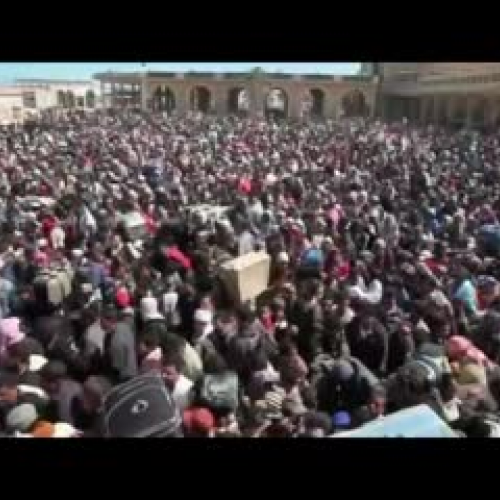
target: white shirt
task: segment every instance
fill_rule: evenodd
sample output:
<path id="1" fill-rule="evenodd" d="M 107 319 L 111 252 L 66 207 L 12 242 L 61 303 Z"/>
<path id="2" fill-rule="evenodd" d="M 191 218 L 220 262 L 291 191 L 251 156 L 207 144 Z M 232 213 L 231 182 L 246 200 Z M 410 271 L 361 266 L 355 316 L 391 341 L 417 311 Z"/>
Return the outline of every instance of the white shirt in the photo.
<path id="1" fill-rule="evenodd" d="M 193 382 L 183 375 L 181 374 L 178 379 L 172 392 L 172 396 L 177 406 L 181 413 L 191 404 L 192 396 L 192 392 Z"/>

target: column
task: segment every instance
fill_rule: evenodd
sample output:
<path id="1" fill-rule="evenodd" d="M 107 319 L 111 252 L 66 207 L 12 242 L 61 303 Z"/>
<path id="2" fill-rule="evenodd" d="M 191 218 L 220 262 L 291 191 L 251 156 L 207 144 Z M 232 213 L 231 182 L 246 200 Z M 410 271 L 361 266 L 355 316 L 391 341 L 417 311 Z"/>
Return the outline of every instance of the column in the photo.
<path id="1" fill-rule="evenodd" d="M 141 89 L 140 87 L 141 94 L 140 99 L 141 97 L 141 108 L 144 112 L 148 110 L 148 105 L 150 97 L 149 94 L 149 88 L 147 76 L 145 73 L 141 75 Z"/>
<path id="2" fill-rule="evenodd" d="M 425 97 L 421 97 L 419 100 L 419 123 L 422 125 L 426 123 L 427 114 L 428 106 L 428 99 Z"/>
<path id="3" fill-rule="evenodd" d="M 453 121 L 455 116 L 456 110 L 456 102 L 454 97 L 452 96 L 448 96 L 446 102 L 446 104 L 447 124 L 451 124 Z"/>
<path id="4" fill-rule="evenodd" d="M 493 96 L 489 96 L 487 99 L 485 114 L 486 125 L 490 127 L 494 127 L 496 123 L 498 116 L 498 103 L 497 99 Z"/>
<path id="5" fill-rule="evenodd" d="M 176 87 L 172 86 L 172 90 L 175 96 L 176 110 L 177 114 L 186 114 L 189 110 L 189 93 L 190 89 L 189 86 L 181 85 L 183 86 Z"/>
<path id="6" fill-rule="evenodd" d="M 252 81 L 248 88 L 249 92 L 250 100 L 249 114 L 256 117 L 263 117 L 265 108 L 264 101 L 266 97 L 266 94 L 264 90 L 264 83 L 260 81 Z"/>
<path id="7" fill-rule="evenodd" d="M 229 96 L 228 95 L 229 91 L 222 86 L 218 86 L 211 90 L 212 94 L 212 102 L 213 108 L 216 114 L 222 116 L 228 113 L 228 100 Z"/>
<path id="8" fill-rule="evenodd" d="M 432 123 L 434 124 L 438 123 L 438 111 L 439 97 L 437 96 L 433 96 L 432 99 Z"/>
<path id="9" fill-rule="evenodd" d="M 471 127 L 472 123 L 472 119 L 473 109 L 475 104 L 475 100 L 473 96 L 466 96 L 466 113 L 465 124 L 467 128 Z"/>
<path id="10" fill-rule="evenodd" d="M 288 117 L 291 119 L 300 119 L 301 113 L 301 106 L 302 102 L 301 95 L 302 95 L 300 91 L 287 91 L 288 101 Z"/>
<path id="11" fill-rule="evenodd" d="M 104 84 L 103 80 L 100 80 L 100 98 L 101 108 L 105 108 L 105 101 Z"/>

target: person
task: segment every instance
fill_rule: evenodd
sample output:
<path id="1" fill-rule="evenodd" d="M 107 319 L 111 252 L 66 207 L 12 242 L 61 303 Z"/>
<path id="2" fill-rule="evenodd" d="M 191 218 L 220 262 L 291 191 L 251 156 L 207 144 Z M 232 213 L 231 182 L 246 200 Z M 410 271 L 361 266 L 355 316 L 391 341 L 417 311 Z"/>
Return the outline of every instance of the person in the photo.
<path id="1" fill-rule="evenodd" d="M 161 372 L 166 385 L 171 392 L 174 401 L 181 414 L 189 407 L 194 398 L 193 382 L 182 374 L 182 360 L 178 354 L 164 351 L 161 361 Z"/>
<path id="2" fill-rule="evenodd" d="M 111 306 L 102 312 L 101 325 L 106 333 L 105 346 L 105 360 L 106 370 L 110 378 L 115 382 L 124 382 L 136 376 L 138 372 L 138 368 L 136 356 L 136 344 L 134 335 L 130 326 L 123 320 L 123 316 L 119 316 L 117 309 Z"/>
<path id="3" fill-rule="evenodd" d="M 47 410 L 50 415 L 50 419 L 57 422 L 61 421 L 74 425 L 74 416 L 73 409 L 77 399 L 81 397 L 82 391 L 81 385 L 74 380 L 67 376 L 67 369 L 63 362 L 54 360 L 50 360 L 43 367 L 40 372 L 42 387 L 50 398 L 49 409 Z"/>
<path id="4" fill-rule="evenodd" d="M 0 217 L 4 236 L 0 246 L 0 398 L 2 432 L 8 412 L 25 403 L 34 403 L 37 414 L 34 424 L 8 427 L 17 435 L 49 436 L 68 435 L 100 436 L 98 408 L 109 390 L 148 371 L 161 372 L 182 413 L 187 437 L 273 437 L 318 436 L 355 429 L 378 418 L 424 402 L 445 422 L 463 435 L 492 435 L 499 412 L 500 348 L 498 190 L 499 137 L 496 131 L 462 132 L 382 120 L 342 118 L 338 120 L 269 121 L 263 117 L 190 116 L 98 109 L 80 116 L 70 109 L 48 122 L 43 116 L 25 139 L 9 128 L 0 134 L 10 146 L 0 149 Z M 269 289 L 248 303 L 238 304 L 217 272 L 223 262 L 258 249 L 270 256 Z M 48 290 L 64 289 L 64 299 L 49 302 Z M 137 226 L 130 227 L 130 211 L 136 213 Z"/>

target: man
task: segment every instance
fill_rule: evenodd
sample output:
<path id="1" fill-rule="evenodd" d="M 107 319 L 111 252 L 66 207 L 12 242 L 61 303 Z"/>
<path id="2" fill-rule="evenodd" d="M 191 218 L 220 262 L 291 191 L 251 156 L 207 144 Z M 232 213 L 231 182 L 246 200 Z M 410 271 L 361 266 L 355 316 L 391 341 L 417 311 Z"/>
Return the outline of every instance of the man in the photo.
<path id="1" fill-rule="evenodd" d="M 117 311 L 114 307 L 110 306 L 103 313 L 101 320 L 101 325 L 107 334 L 105 341 L 105 371 L 107 371 L 111 380 L 117 383 L 124 382 L 137 375 L 138 369 L 135 338 L 132 330 L 130 326 Z"/>
<path id="2" fill-rule="evenodd" d="M 36 387 L 19 384 L 20 378 L 18 374 L 10 371 L 5 371 L 0 373 L 0 427 L 4 426 L 4 420 L 8 412 L 17 405 L 24 403 L 30 403 L 34 405 L 40 415 L 45 415 L 49 402 L 49 398 L 43 389 Z"/>
<path id="3" fill-rule="evenodd" d="M 193 382 L 186 377 L 181 373 L 182 367 L 182 358 L 176 353 L 169 352 L 164 349 L 162 349 L 161 371 L 166 385 L 171 392 L 173 398 L 181 414 L 190 406 L 194 398 Z"/>
<path id="4" fill-rule="evenodd" d="M 51 360 L 44 365 L 40 372 L 42 386 L 52 400 L 48 410 L 51 416 L 50 420 L 54 422 L 65 422 L 74 425 L 74 414 L 73 410 L 76 399 L 80 398 L 82 394 L 82 386 L 78 383 L 67 376 L 67 370 L 64 362 Z"/>

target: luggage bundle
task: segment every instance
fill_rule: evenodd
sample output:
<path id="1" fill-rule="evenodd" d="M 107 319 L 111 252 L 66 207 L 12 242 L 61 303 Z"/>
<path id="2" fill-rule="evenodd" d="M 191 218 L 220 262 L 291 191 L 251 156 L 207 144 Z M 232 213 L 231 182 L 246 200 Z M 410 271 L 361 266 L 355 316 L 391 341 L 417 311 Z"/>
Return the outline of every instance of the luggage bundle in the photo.
<path id="1" fill-rule="evenodd" d="M 55 269 L 53 270 L 43 270 L 35 279 L 34 285 L 35 295 L 40 302 L 48 303 L 58 307 L 72 292 L 72 286 L 73 276 L 71 272 L 65 269 Z"/>
<path id="2" fill-rule="evenodd" d="M 147 373 L 115 387 L 105 396 L 102 409 L 102 429 L 105 437 L 129 437 L 133 438 L 148 437 L 180 437 L 182 421 L 180 413 L 173 400 L 160 375 L 152 373 Z"/>
<path id="3" fill-rule="evenodd" d="M 213 411 L 218 412 L 234 412 L 238 408 L 239 402 L 239 380 L 237 374 L 233 372 L 226 372 L 218 374 L 206 374 L 201 381 L 199 396 L 200 402 L 208 407 Z"/>
<path id="4" fill-rule="evenodd" d="M 247 254 L 223 263 L 219 268 L 219 275 L 233 301 L 241 304 L 247 301 L 254 299 L 267 290 L 268 286 L 270 270 L 270 256 L 265 252 L 252 252 Z"/>

